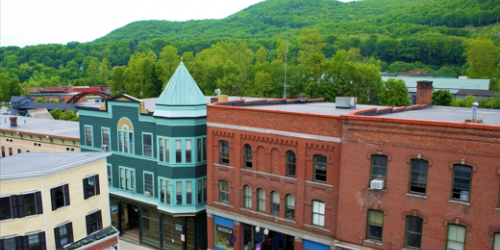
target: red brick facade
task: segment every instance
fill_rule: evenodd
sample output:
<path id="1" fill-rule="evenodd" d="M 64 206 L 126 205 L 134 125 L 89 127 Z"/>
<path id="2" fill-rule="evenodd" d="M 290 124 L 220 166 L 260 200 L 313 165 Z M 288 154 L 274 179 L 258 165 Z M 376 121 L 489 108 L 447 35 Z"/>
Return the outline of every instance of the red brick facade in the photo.
<path id="1" fill-rule="evenodd" d="M 336 243 L 361 249 L 401 249 L 405 247 L 405 234 L 406 216 L 415 216 L 423 219 L 422 249 L 446 249 L 447 224 L 457 224 L 467 227 L 465 249 L 492 249 L 494 233 L 500 233 L 500 210 L 498 206 L 500 182 L 500 126 L 472 125 L 353 116 L 334 116 L 263 110 L 248 108 L 208 105 L 208 131 L 209 152 L 207 169 L 208 181 L 208 210 L 224 211 L 228 214 L 254 219 L 262 223 L 274 223 L 295 232 L 296 240 L 299 234 L 332 239 L 332 250 Z M 454 164 L 462 164 L 472 167 L 472 182 L 470 192 L 470 203 L 450 200 Z M 425 196 L 409 195 L 410 161 L 417 158 L 428 161 L 427 187 Z M 388 157 L 386 189 L 382 190 L 369 190 L 372 154 L 382 154 Z M 367 214 L 369 209 L 381 210 L 384 215 L 382 241 L 366 240 Z M 323 183 L 313 182 L 313 156 L 317 154 L 327 156 L 327 182 Z M 325 202 L 325 226 L 321 227 L 311 225 L 313 199 Z M 296 154 L 296 178 L 286 177 L 286 153 L 289 149 Z M 219 165 L 219 141 L 228 141 L 230 151 L 230 166 Z M 295 220 L 285 219 L 285 197 L 288 193 L 295 197 Z M 281 209 L 279 217 L 270 215 L 271 191 L 279 192 Z M 230 196 L 228 204 L 219 202 L 219 180 L 226 180 L 229 184 Z M 243 148 L 246 143 L 252 147 L 253 165 L 251 170 L 243 168 Z M 266 196 L 266 213 L 257 212 L 257 188 L 264 188 Z M 252 209 L 243 208 L 243 188 L 246 184 L 252 188 Z M 208 217 L 208 249 L 214 249 L 213 219 Z M 295 249 L 302 249 L 302 243 L 299 239 L 295 244 Z M 241 228 L 234 227 L 235 234 L 241 234 Z M 316 138 L 303 138 L 303 134 L 316 136 Z M 260 131 L 262 129 L 274 130 L 282 133 Z M 235 244 L 235 250 L 242 249 Z"/>

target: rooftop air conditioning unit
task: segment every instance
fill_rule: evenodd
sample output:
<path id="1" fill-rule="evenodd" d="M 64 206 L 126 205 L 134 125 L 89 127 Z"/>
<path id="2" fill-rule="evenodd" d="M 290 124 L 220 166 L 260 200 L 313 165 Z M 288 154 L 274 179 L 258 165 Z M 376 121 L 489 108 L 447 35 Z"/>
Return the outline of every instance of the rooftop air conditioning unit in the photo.
<path id="1" fill-rule="evenodd" d="M 106 151 L 110 150 L 109 149 L 109 146 L 107 145 L 101 145 L 101 150 Z"/>
<path id="2" fill-rule="evenodd" d="M 145 196 L 151 196 L 151 193 L 148 191 L 146 191 L 144 192 Z"/>
<path id="3" fill-rule="evenodd" d="M 370 189 L 375 189 L 380 190 L 384 188 L 384 180 L 381 180 L 375 179 L 370 182 Z"/>
<path id="4" fill-rule="evenodd" d="M 346 108 L 344 109 L 356 108 L 357 101 L 357 97 L 336 97 L 336 103 L 335 101 L 336 107 L 337 108 Z"/>

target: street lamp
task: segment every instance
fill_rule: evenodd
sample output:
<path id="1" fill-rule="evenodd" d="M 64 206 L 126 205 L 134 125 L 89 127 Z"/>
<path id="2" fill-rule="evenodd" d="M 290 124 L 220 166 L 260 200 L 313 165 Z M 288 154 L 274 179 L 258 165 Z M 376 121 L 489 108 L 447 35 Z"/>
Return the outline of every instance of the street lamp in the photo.
<path id="1" fill-rule="evenodd" d="M 256 233 L 259 233 L 260 232 L 260 228 L 258 225 L 255 229 Z"/>

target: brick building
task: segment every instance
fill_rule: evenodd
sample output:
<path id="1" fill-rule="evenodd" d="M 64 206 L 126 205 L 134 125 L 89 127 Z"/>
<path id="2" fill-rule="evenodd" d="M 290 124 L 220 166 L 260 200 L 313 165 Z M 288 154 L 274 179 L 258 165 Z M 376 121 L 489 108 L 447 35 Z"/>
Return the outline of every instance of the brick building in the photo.
<path id="1" fill-rule="evenodd" d="M 307 100 L 302 103 L 298 100 L 227 101 L 208 105 L 207 135 L 209 144 L 207 171 L 208 185 L 207 217 L 208 231 L 208 249 L 315 249 L 500 249 L 500 207 L 499 198 L 500 176 L 500 111 L 479 109 L 478 116 L 484 123 L 464 123 L 473 116 L 470 108 L 442 107 L 419 104 L 406 108 L 399 108 L 359 105 L 354 110 L 337 108 L 334 103 L 323 103 L 319 100 Z"/>

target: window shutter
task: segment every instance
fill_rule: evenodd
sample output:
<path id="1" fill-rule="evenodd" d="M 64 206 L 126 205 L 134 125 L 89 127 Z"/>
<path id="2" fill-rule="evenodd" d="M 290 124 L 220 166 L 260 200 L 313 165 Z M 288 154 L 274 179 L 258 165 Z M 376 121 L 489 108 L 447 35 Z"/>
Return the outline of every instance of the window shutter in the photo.
<path id="1" fill-rule="evenodd" d="M 69 187 L 67 183 L 65 186 L 64 184 L 64 189 L 65 203 L 66 207 L 68 205 L 70 205 Z"/>
<path id="2" fill-rule="evenodd" d="M 100 193 L 99 176 L 99 175 L 95 175 L 94 183 L 95 187 L 95 191 L 96 195 L 99 195 Z"/>
<path id="3" fill-rule="evenodd" d="M 72 243 L 73 243 L 74 239 L 73 240 L 73 235 L 72 222 L 68 222 L 70 223 L 66 224 L 66 227 L 69 238 L 69 242 Z"/>
<path id="4" fill-rule="evenodd" d="M 16 239 L 16 248 L 18 249 L 22 249 L 22 238 L 24 237 L 20 236 L 17 236 Z"/>
<path id="5" fill-rule="evenodd" d="M 57 228 L 54 228 L 54 232 L 56 247 L 57 248 L 61 247 L 60 242 L 60 240 L 59 227 L 55 227 Z"/>
<path id="6" fill-rule="evenodd" d="M 0 239 L 0 250 L 4 250 L 4 240 L 2 239 Z"/>
<path id="7" fill-rule="evenodd" d="M 22 249 L 25 250 L 29 250 L 29 236 L 22 236 Z M 16 247 L 19 249 L 19 248 L 17 245 Z"/>
<path id="8" fill-rule="evenodd" d="M 45 232 L 40 232 L 39 234 L 40 250 L 46 250 Z"/>
<path id="9" fill-rule="evenodd" d="M 97 217 L 98 223 L 98 229 L 102 229 L 102 216 L 101 211 L 100 209 L 97 213 L 97 215 L 98 219 Z"/>
<path id="10" fill-rule="evenodd" d="M 50 190 L 51 196 L 51 202 L 52 210 L 55 210 L 56 208 L 56 201 L 55 188 L 53 188 Z"/>
<path id="11" fill-rule="evenodd" d="M 43 209 L 42 205 L 41 192 L 36 192 L 35 195 L 37 211 L 37 214 L 43 214 Z"/>
<path id="12" fill-rule="evenodd" d="M 88 178 L 84 178 L 83 181 L 83 187 L 84 199 L 87 199 L 88 197 Z"/>
<path id="13" fill-rule="evenodd" d="M 14 195 L 12 196 L 11 197 L 11 201 L 12 213 L 12 217 L 14 218 L 18 218 L 18 212 L 17 201 L 17 197 L 18 196 Z"/>
<path id="14" fill-rule="evenodd" d="M 92 234 L 91 233 L 91 215 L 87 215 L 86 218 L 87 236 L 88 235 Z"/>
<path id="15" fill-rule="evenodd" d="M 23 195 L 18 195 L 17 198 L 18 213 L 18 217 L 21 218 L 25 217 L 24 208 L 24 199 Z"/>

